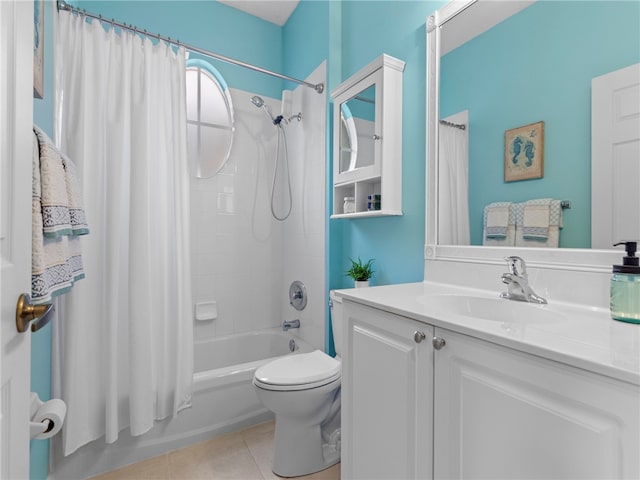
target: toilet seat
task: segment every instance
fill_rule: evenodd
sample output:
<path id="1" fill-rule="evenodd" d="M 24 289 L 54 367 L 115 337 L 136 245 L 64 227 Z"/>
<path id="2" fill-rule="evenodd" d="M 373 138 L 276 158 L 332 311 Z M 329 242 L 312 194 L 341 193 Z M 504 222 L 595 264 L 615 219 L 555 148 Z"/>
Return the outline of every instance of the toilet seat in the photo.
<path id="1" fill-rule="evenodd" d="M 258 387 L 268 390 L 285 391 L 305 390 L 320 387 L 339 380 L 341 376 L 341 363 L 318 349 L 309 353 L 286 356 L 262 366 L 256 370 L 254 377 L 254 384 Z"/>

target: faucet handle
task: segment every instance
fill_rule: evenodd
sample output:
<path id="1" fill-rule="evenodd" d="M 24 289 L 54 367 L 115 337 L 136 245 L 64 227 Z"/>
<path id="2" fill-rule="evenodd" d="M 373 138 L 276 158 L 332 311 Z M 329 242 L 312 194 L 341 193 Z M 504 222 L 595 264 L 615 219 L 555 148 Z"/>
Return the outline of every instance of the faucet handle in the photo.
<path id="1" fill-rule="evenodd" d="M 504 258 L 507 263 L 509 269 L 509 273 L 515 276 L 518 276 L 526 278 L 527 275 L 526 270 L 526 264 L 523 258 L 516 256 L 508 256 Z"/>

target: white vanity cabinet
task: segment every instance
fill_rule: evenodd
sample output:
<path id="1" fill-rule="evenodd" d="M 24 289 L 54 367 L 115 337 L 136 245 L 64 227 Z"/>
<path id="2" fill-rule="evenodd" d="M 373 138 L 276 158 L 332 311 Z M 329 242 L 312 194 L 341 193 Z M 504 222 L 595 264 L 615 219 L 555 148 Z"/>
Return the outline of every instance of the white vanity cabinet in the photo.
<path id="1" fill-rule="evenodd" d="M 342 399 L 342 479 L 458 479 L 462 478 L 521 479 L 640 479 L 640 386 L 510 348 L 358 303 L 345 298 Z"/>
<path id="2" fill-rule="evenodd" d="M 393 479 L 432 478 L 432 440 L 433 348 L 431 343 L 433 327 L 420 322 L 348 301 L 344 301 L 344 348 L 342 363 L 342 457 L 341 475 L 343 479 Z"/>
<path id="3" fill-rule="evenodd" d="M 342 83 L 331 92 L 334 103 L 333 191 L 334 195 L 332 218 L 354 218 L 366 216 L 402 215 L 402 85 L 405 62 L 383 54 Z"/>
<path id="4" fill-rule="evenodd" d="M 435 335 L 446 340 L 446 346 L 435 354 L 434 401 L 434 478 L 551 479 L 575 478 L 586 479 L 640 478 L 640 442 L 638 432 L 640 406 L 639 387 L 631 384 L 443 329 L 435 328 Z"/>

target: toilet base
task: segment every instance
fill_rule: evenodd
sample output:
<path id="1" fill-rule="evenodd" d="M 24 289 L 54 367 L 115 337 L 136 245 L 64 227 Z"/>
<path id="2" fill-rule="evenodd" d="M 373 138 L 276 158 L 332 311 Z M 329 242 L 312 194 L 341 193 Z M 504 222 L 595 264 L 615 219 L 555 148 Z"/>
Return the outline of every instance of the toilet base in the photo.
<path id="1" fill-rule="evenodd" d="M 285 418 L 276 416 L 275 444 L 273 472 L 282 477 L 294 477 L 306 475 L 326 469 L 334 465 L 340 461 L 340 446 L 339 441 L 333 445 L 329 442 L 323 442 L 321 425 L 312 425 L 304 426 L 297 422 L 293 422 Z"/>

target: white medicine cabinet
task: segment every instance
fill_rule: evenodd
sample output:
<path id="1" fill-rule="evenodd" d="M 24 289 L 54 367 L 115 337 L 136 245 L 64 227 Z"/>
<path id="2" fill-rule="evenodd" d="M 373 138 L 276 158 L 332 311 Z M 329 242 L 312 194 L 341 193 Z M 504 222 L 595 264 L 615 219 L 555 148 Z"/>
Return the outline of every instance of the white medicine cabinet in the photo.
<path id="1" fill-rule="evenodd" d="M 334 204 L 332 218 L 350 218 L 392 215 L 402 215 L 402 95 L 404 62 L 388 55 L 383 54 L 337 87 L 331 93 L 334 103 L 334 115 L 333 180 Z"/>

